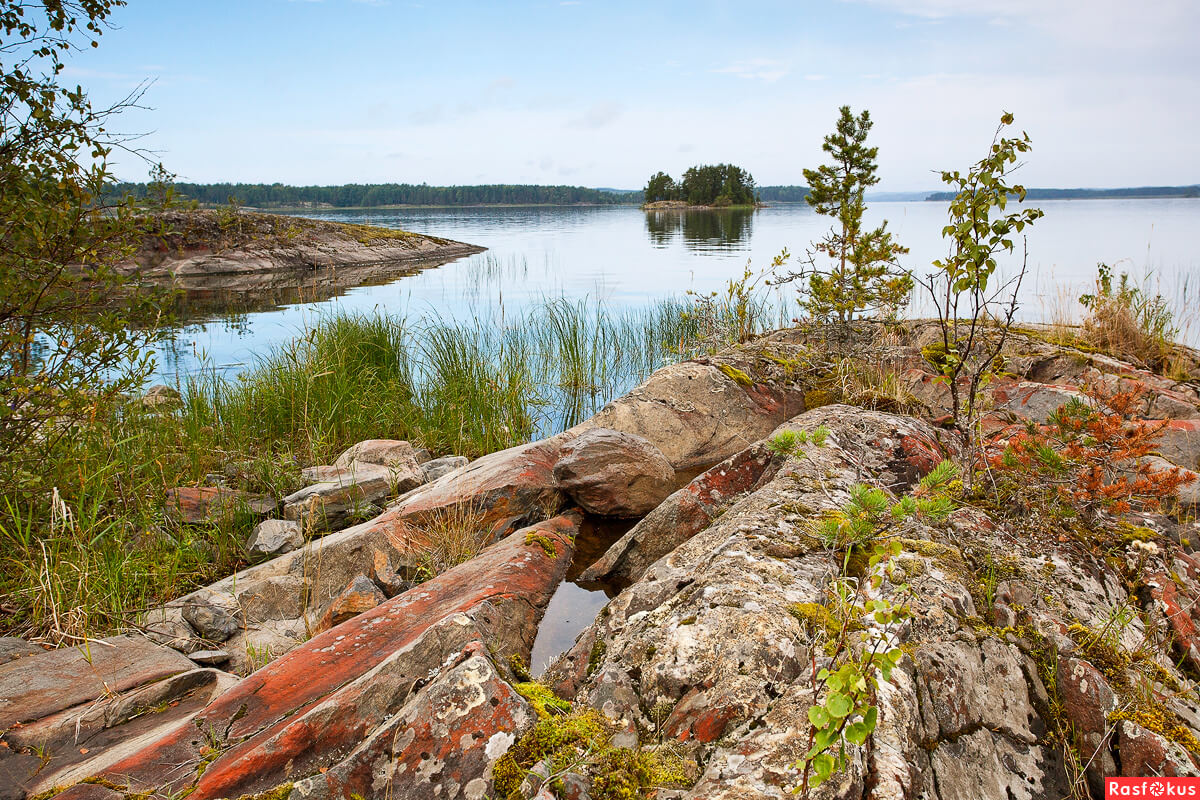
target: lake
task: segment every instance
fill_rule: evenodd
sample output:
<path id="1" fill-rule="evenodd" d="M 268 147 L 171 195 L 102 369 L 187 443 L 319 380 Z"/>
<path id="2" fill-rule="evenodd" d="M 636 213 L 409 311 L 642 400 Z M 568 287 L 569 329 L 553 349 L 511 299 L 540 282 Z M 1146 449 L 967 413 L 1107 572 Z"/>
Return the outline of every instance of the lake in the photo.
<path id="1" fill-rule="evenodd" d="M 301 216 L 398 228 L 455 239 L 487 247 L 486 252 L 381 285 L 356 287 L 334 297 L 308 302 L 296 300 L 262 310 L 208 314 L 181 327 L 172 346 L 161 349 L 158 379 L 171 383 L 203 367 L 234 374 L 267 350 L 290 339 L 323 314 L 335 311 L 385 311 L 403 317 L 496 323 L 547 297 L 589 298 L 616 310 L 635 307 L 690 290 L 704 293 L 722 288 L 726 280 L 740 276 L 748 260 L 755 271 L 766 268 L 783 247 L 798 256 L 828 229 L 829 219 L 814 214 L 806 205 L 779 204 L 754 211 L 698 212 L 644 212 L 635 207 L 576 207 L 330 210 L 295 212 Z M 1192 295 L 1200 288 L 1200 251 L 1195 238 L 1200 228 L 1200 199 L 1042 201 L 1035 204 L 1047 215 L 1028 231 L 1029 275 L 1021 293 L 1023 320 L 1042 321 L 1078 313 L 1077 295 L 1090 289 L 1099 261 L 1151 283 L 1187 322 L 1200 306 Z M 868 221 L 887 220 L 898 241 L 911 249 L 902 263 L 920 276 L 947 250 L 940 234 L 946 220 L 944 202 L 878 202 L 869 205 Z M 775 290 L 781 304 L 791 304 L 795 289 L 786 285 Z M 1199 345 L 1200 326 L 1188 325 L 1182 338 Z M 921 314 L 923 303 L 919 297 L 912 313 Z M 1003 263 L 1010 272 L 1020 259 Z"/>

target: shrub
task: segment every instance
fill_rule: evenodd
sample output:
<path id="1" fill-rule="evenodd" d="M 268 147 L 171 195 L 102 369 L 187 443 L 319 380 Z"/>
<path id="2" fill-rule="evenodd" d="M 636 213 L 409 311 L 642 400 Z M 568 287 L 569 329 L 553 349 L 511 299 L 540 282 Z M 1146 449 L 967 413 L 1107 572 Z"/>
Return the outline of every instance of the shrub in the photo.
<path id="1" fill-rule="evenodd" d="M 1167 423 L 1141 420 L 1138 410 L 1144 394 L 1144 386 L 1132 381 L 1114 392 L 1097 385 L 1086 389 L 1087 400 L 1077 398 L 1058 408 L 1043 428 L 1032 423 L 986 456 L 988 465 L 1015 478 L 1011 483 L 1025 502 L 1036 501 L 1049 491 L 1052 497 L 1092 518 L 1102 510 L 1121 515 L 1132 510 L 1155 510 L 1195 478 L 1179 468 L 1156 469 L 1150 458 Z"/>
<path id="2" fill-rule="evenodd" d="M 1164 298 L 1158 294 L 1151 295 L 1133 283 L 1127 273 L 1121 273 L 1115 285 L 1111 268 L 1104 264 L 1099 264 L 1094 293 L 1081 296 L 1079 301 L 1090 311 L 1083 324 L 1082 334 L 1087 343 L 1123 359 L 1142 363 L 1155 370 L 1161 370 L 1167 366 L 1174 342 L 1180 331 Z"/>

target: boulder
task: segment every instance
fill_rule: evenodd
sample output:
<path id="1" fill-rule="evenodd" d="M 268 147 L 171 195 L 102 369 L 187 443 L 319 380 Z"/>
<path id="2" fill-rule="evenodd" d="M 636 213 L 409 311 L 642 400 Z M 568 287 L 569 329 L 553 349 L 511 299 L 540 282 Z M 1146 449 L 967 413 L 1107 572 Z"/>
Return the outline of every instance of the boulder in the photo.
<path id="1" fill-rule="evenodd" d="M 291 520 L 267 519 L 256 525 L 247 544 L 247 551 L 256 555 L 279 555 L 297 549 L 304 544 L 304 535 L 299 523 Z"/>
<path id="2" fill-rule="evenodd" d="M 321 632 L 337 626 L 357 615 L 376 607 L 387 599 L 383 592 L 369 578 L 360 575 L 355 577 L 341 594 L 331 602 L 315 628 L 315 632 Z"/>
<path id="3" fill-rule="evenodd" d="M 228 639 L 244 626 L 243 612 L 234 598 L 222 593 L 209 591 L 192 595 L 182 604 L 182 617 L 206 640 L 219 643 Z"/>
<path id="4" fill-rule="evenodd" d="M 1200 470 L 1200 420 L 1169 420 L 1159 436 L 1158 452 L 1168 461 L 1190 470 Z"/>
<path id="5" fill-rule="evenodd" d="M 117 783 L 128 791 L 176 791 L 191 786 L 190 800 L 238 796 L 271 789 L 286 781 L 327 792 L 315 796 L 346 797 L 336 786 L 366 786 L 364 797 L 382 797 L 372 776 L 392 774 L 405 791 L 391 790 L 390 798 L 447 796 L 471 786 L 468 796 L 484 797 L 490 789 L 490 766 L 534 719 L 528 708 L 495 673 L 494 663 L 505 664 L 514 655 L 527 662 L 540 617 L 571 561 L 580 516 L 568 514 L 516 532 L 476 557 L 319 635 L 255 672 L 208 705 L 189 728 L 172 733 L 101 771 L 90 784 L 75 786 L 63 798 L 108 798 L 101 783 Z M 216 758 L 201 731 L 219 731 Z M 178 770 L 177 764 L 207 764 L 201 773 Z"/>
<path id="6" fill-rule="evenodd" d="M 465 466 L 470 462 L 465 456 L 449 455 L 427 461 L 421 466 L 427 482 L 432 482 Z"/>
<path id="7" fill-rule="evenodd" d="M 605 582 L 627 585 L 639 579 L 653 563 L 707 527 L 720 509 L 736 500 L 738 496 L 754 488 L 763 477 L 770 474 L 769 468 L 773 459 L 770 449 L 760 442 L 733 456 L 695 478 L 685 487 L 670 495 L 615 543 L 594 563 L 579 576 L 578 582 L 586 584 Z"/>
<path id="8" fill-rule="evenodd" d="M 274 512 L 278 505 L 274 499 L 224 487 L 178 487 L 167 490 L 165 508 L 168 517 L 186 524 L 201 524 L 218 523 L 239 512 L 266 515 Z"/>
<path id="9" fill-rule="evenodd" d="M 141 400 L 143 406 L 147 408 L 174 407 L 182 404 L 182 397 L 178 389 L 162 384 L 157 384 L 148 388 Z"/>
<path id="10" fill-rule="evenodd" d="M 779 365 L 796 347 L 787 334 L 767 338 L 747 348 L 744 357 L 683 362 L 664 367 L 626 395 L 607 404 L 598 414 L 567 432 L 576 435 L 592 428 L 605 428 L 638 435 L 656 446 L 677 471 L 690 477 L 734 455 L 804 409 L 804 388 L 786 377 L 787 369 Z M 754 353 L 761 350 L 775 359 L 756 357 Z"/>
<path id="11" fill-rule="evenodd" d="M 1001 382 L 991 390 L 992 399 L 997 409 L 1003 409 L 1011 412 L 1020 419 L 1045 424 L 1053 413 L 1062 406 L 1073 400 L 1082 400 L 1091 403 L 1083 392 L 1074 386 L 1046 384 L 1028 381 Z"/>
<path id="12" fill-rule="evenodd" d="M 1094 795 L 1101 796 L 1104 792 L 1104 778 L 1116 775 L 1117 769 L 1110 739 L 1113 733 L 1107 716 L 1117 710 L 1117 699 L 1107 680 L 1090 662 L 1074 657 L 1063 657 L 1058 660 L 1057 680 L 1063 709 L 1079 736 L 1082 753 L 1095 754 L 1086 766 L 1086 773 Z"/>
<path id="13" fill-rule="evenodd" d="M 657 447 L 642 437 L 605 428 L 592 428 L 565 444 L 552 470 L 560 488 L 586 510 L 599 515 L 621 517 L 636 517 L 644 515 L 660 503 L 673 489 L 675 472 L 671 464 Z"/>
<path id="14" fill-rule="evenodd" d="M 1121 775 L 1132 777 L 1164 776 L 1171 777 L 1195 777 L 1200 775 L 1194 760 L 1183 747 L 1134 722 L 1123 720 L 1119 724 L 1116 736 L 1118 740 L 1121 759 Z M 1156 794 L 1152 787 L 1148 796 L 1167 796 L 1161 792 Z"/>
<path id="15" fill-rule="evenodd" d="M 292 493 L 283 499 L 285 518 L 316 529 L 336 530 L 362 516 L 370 516 L 374 505 L 397 493 L 415 487 L 423 479 L 419 468 L 413 462 L 410 467 L 394 467 L 363 462 L 356 462 L 349 466 L 337 468 L 336 472 L 328 473 L 325 479 Z"/>
<path id="16" fill-rule="evenodd" d="M 463 508 L 478 517 L 478 524 L 500 537 L 533 520 L 542 518 L 562 505 L 563 498 L 552 472 L 563 445 L 570 437 L 560 436 L 504 450 L 481 457 L 464 468 L 456 470 L 403 496 L 371 524 L 373 533 L 385 535 L 402 550 L 409 536 L 408 525 L 419 525 L 442 514 Z"/>
<path id="17" fill-rule="evenodd" d="M 359 442 L 344 451 L 334 462 L 334 467 L 347 467 L 356 462 L 382 465 L 404 469 L 406 472 L 410 468 L 429 460 L 428 450 L 414 448 L 409 442 L 402 440 L 372 439 Z"/>

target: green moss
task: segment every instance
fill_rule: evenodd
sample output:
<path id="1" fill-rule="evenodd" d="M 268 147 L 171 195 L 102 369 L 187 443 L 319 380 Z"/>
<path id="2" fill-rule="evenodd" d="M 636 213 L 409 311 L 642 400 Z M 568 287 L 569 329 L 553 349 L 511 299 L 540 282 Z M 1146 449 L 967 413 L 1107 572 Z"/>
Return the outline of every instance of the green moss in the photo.
<path id="1" fill-rule="evenodd" d="M 291 793 L 293 786 L 292 782 L 287 782 L 269 790 L 259 793 L 242 795 L 238 800 L 286 800 Z"/>
<path id="2" fill-rule="evenodd" d="M 1127 670 L 1133 661 L 1130 655 L 1116 645 L 1112 639 L 1079 624 L 1068 625 L 1068 634 L 1076 641 L 1081 655 L 1101 672 L 1115 688 L 1127 686 L 1128 682 Z"/>
<path id="3" fill-rule="evenodd" d="M 722 373 L 739 385 L 747 388 L 753 385 L 753 380 L 747 373 L 737 368 L 727 364 L 721 364 L 717 367 Z"/>
<path id="4" fill-rule="evenodd" d="M 936 559 L 949 559 L 962 560 L 962 552 L 956 547 L 928 540 L 902 538 L 900 541 L 904 549 L 924 556 Z"/>
<path id="5" fill-rule="evenodd" d="M 531 547 L 535 545 L 541 548 L 544 553 L 551 558 L 553 558 L 558 555 L 558 550 L 555 549 L 554 544 L 548 537 L 542 534 L 531 531 L 525 535 L 525 544 Z"/>
<path id="6" fill-rule="evenodd" d="M 569 713 L 573 707 L 570 702 L 559 697 L 547 686 L 541 683 L 529 681 L 514 684 L 513 689 L 529 701 L 539 718 L 547 718 L 551 716 L 551 712 L 562 714 Z"/>
<path id="7" fill-rule="evenodd" d="M 1110 713 L 1107 717 L 1108 722 L 1129 721 L 1135 723 L 1183 747 L 1191 753 L 1200 753 L 1200 743 L 1191 731 L 1170 711 L 1158 704 L 1143 704 L 1133 710 L 1120 710 Z"/>
<path id="8" fill-rule="evenodd" d="M 520 798 L 520 784 L 533 766 L 543 760 L 549 760 L 552 773 L 560 771 L 578 759 L 580 751 L 598 750 L 606 744 L 610 734 L 601 716 L 594 709 L 582 713 L 554 716 L 542 719 L 498 760 L 493 769 L 494 797 L 506 800 Z"/>
<path id="9" fill-rule="evenodd" d="M 835 400 L 834 396 L 829 392 L 823 389 L 812 389 L 804 393 L 804 409 L 809 410 L 832 404 Z"/>
<path id="10" fill-rule="evenodd" d="M 682 619 L 679 623 L 680 626 L 687 626 L 694 625 L 696 621 L 697 617 L 693 615 Z"/>
<path id="11" fill-rule="evenodd" d="M 602 639 L 598 639 L 592 646 L 590 651 L 587 669 L 587 676 L 591 676 L 603 661 L 607 648 L 606 644 Z"/>
<path id="12" fill-rule="evenodd" d="M 822 636 L 827 639 L 835 638 L 840 634 L 841 626 L 833 616 L 826 605 L 815 603 L 794 603 L 788 606 L 788 612 L 802 624 L 808 634 L 815 637 Z"/>
<path id="13" fill-rule="evenodd" d="M 533 680 L 527 665 L 519 654 L 512 654 L 508 659 L 508 664 L 513 675 L 518 681 L 525 682 L 530 682 Z"/>

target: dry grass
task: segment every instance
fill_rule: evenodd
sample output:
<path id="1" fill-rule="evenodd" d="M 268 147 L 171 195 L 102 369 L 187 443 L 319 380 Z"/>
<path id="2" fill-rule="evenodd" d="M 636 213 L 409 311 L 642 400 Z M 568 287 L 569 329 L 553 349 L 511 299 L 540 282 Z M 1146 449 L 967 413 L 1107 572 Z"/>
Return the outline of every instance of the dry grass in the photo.
<path id="1" fill-rule="evenodd" d="M 419 522 L 408 521 L 398 529 L 388 531 L 388 541 L 400 552 L 414 561 L 420 580 L 427 580 L 473 558 L 491 543 L 492 531 L 484 523 L 485 510 L 476 503 L 460 503 L 430 512 Z"/>

